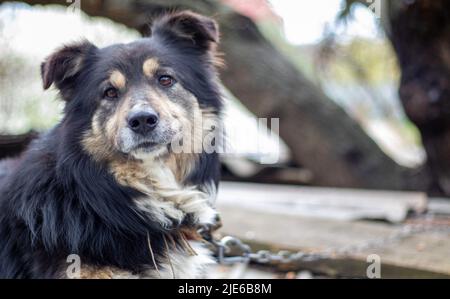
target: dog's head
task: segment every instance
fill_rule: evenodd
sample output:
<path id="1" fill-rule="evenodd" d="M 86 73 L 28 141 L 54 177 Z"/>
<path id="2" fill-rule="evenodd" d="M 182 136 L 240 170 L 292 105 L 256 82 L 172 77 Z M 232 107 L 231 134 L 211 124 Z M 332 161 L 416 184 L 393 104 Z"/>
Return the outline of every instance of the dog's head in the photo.
<path id="1" fill-rule="evenodd" d="M 85 150 L 98 159 L 106 159 L 118 155 L 137 157 L 141 155 L 154 155 L 167 149 L 169 144 L 182 136 L 187 127 L 193 128 L 193 119 L 206 113 L 215 115 L 220 109 L 221 105 L 215 69 L 216 59 L 216 47 L 219 37 L 217 25 L 212 19 L 189 12 L 179 12 L 166 15 L 156 20 L 153 25 L 151 37 L 127 44 L 119 44 L 100 49 L 87 41 L 63 47 L 47 58 L 41 69 L 45 90 L 54 83 L 66 103 L 64 123 L 71 128 L 70 134 L 77 135 Z"/>

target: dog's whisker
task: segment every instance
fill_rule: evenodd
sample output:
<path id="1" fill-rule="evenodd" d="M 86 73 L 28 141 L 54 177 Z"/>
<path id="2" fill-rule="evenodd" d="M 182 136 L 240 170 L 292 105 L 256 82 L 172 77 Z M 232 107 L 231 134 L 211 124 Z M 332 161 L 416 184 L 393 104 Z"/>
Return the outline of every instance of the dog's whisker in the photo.
<path id="1" fill-rule="evenodd" d="M 185 236 L 183 232 L 180 232 L 179 234 L 184 245 L 184 247 L 191 255 L 192 256 L 197 256 L 198 254 L 192 247 L 189 243 Z"/>
<path id="2" fill-rule="evenodd" d="M 167 237 L 169 238 L 172 248 L 176 249 L 177 247 L 177 245 L 175 241 L 173 236 L 170 234 L 168 234 Z"/>
<path id="3" fill-rule="evenodd" d="M 160 278 L 161 278 L 161 274 L 157 265 L 153 251 L 151 244 L 151 242 L 150 237 L 148 231 L 147 234 L 147 241 L 149 249 L 151 255 L 152 261 L 157 272 Z"/>
<path id="4" fill-rule="evenodd" d="M 166 257 L 168 261 L 169 265 L 171 269 L 173 279 L 176 279 L 174 268 L 170 257 L 168 244 L 166 238 L 164 234 L 163 237 L 163 238 L 166 249 Z"/>

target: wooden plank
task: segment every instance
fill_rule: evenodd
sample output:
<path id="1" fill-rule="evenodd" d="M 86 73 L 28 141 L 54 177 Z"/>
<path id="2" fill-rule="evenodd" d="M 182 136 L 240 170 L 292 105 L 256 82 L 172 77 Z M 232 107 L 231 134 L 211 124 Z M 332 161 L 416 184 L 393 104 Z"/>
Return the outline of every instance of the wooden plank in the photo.
<path id="1" fill-rule="evenodd" d="M 412 192 L 397 192 L 324 188 L 318 188 L 240 183 L 223 182 L 220 187 L 218 200 L 219 204 L 237 205 L 248 207 L 254 210 L 265 211 L 269 210 L 275 213 L 286 215 L 292 215 L 323 218 L 342 220 L 373 219 L 382 219 L 396 223 L 402 222 L 411 210 L 420 214 L 427 210 L 427 194 Z"/>
<path id="2" fill-rule="evenodd" d="M 424 270 L 432 272 L 450 275 L 450 228 L 447 232 L 433 232 L 435 233 L 426 232 L 415 234 L 398 242 L 379 247 L 372 250 L 365 250 L 354 256 L 357 258 L 364 259 L 371 254 L 376 254 L 380 256 L 383 263 L 394 266 L 398 266 L 407 268 Z"/>
<path id="3" fill-rule="evenodd" d="M 19 155 L 27 147 L 30 142 L 38 136 L 37 132 L 31 131 L 25 134 L 19 135 L 0 135 L 0 159 L 8 157 L 13 157 Z"/>
<path id="4" fill-rule="evenodd" d="M 357 222 L 347 222 L 299 217 L 295 216 L 266 213 L 236 206 L 232 207 L 219 205 L 219 209 L 224 225 L 221 231 L 221 235 L 232 235 L 249 242 L 254 250 L 268 248 L 274 250 L 287 249 L 295 251 L 300 250 L 308 252 L 320 252 L 331 248 L 335 249 L 372 243 L 376 243 L 400 232 L 401 227 L 379 223 Z M 298 264 L 304 269 L 317 270 L 328 275 L 342 275 L 352 277 L 364 277 L 367 266 L 366 261 L 367 256 L 371 254 L 378 254 L 381 258 L 385 277 L 399 278 L 440 277 L 450 278 L 450 233 L 445 232 L 441 233 L 422 233 L 398 241 L 393 243 L 381 244 L 344 258 L 319 262 Z"/>
<path id="5" fill-rule="evenodd" d="M 236 205 L 237 206 L 226 206 L 218 203 L 218 207 L 223 223 L 222 233 L 233 235 L 248 240 L 265 244 L 275 245 L 280 248 L 284 248 L 294 250 L 299 249 L 306 249 L 309 251 L 323 251 L 332 248 L 341 248 L 345 246 L 358 246 L 384 238 L 401 231 L 401 229 L 380 223 L 354 222 L 349 222 L 311 218 L 300 217 L 292 215 L 283 215 L 266 212 L 257 211 Z"/>
<path id="6" fill-rule="evenodd" d="M 281 277 L 276 272 L 265 269 L 257 269 L 249 265 L 243 264 L 236 264 L 231 266 L 215 265 L 209 268 L 207 277 L 210 279 L 275 279 Z"/>
<path id="7" fill-rule="evenodd" d="M 443 277 L 450 278 L 450 229 L 440 232 L 432 232 L 417 233 L 393 242 L 383 242 L 401 233 L 405 226 L 379 222 L 359 221 L 346 221 L 302 216 L 295 213 L 284 213 L 284 209 L 268 209 L 264 210 L 261 206 L 255 209 L 255 205 L 249 204 L 243 200 L 254 201 L 254 197 L 248 194 L 244 197 L 236 197 L 240 200 L 223 200 L 223 195 L 219 197 L 217 204 L 224 224 L 221 233 L 235 236 L 251 243 L 254 249 L 269 248 L 275 250 L 283 249 L 319 252 L 331 249 L 339 249 L 351 247 L 369 246 L 363 250 L 344 257 L 312 263 L 300 263 L 301 268 L 331 275 L 342 275 L 352 277 L 364 277 L 367 266 L 366 257 L 371 254 L 377 254 L 381 257 L 383 277 L 430 277 Z M 262 185 L 254 196 L 264 196 L 268 201 L 283 200 L 283 196 L 276 196 Z M 234 186 L 227 184 L 229 189 Z"/>
<path id="8" fill-rule="evenodd" d="M 428 211 L 433 214 L 442 215 L 450 215 L 450 199 L 446 198 L 431 198 L 429 202 L 428 207 Z"/>

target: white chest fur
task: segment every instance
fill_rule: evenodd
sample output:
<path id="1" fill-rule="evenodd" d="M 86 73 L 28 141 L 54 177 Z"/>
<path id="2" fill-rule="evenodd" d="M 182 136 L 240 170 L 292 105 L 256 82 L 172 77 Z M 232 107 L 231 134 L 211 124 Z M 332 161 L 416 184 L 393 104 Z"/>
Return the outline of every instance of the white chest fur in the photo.
<path id="1" fill-rule="evenodd" d="M 203 247 L 201 243 L 194 241 L 190 241 L 190 244 L 196 253 L 196 255 L 189 255 L 184 252 L 172 250 L 169 250 L 165 261 L 159 264 L 157 269 L 148 270 L 142 273 L 136 274 L 113 267 L 99 267 L 88 265 L 82 265 L 79 274 L 75 276 L 73 275 L 68 276 L 66 272 L 61 273 L 61 278 L 103 279 L 170 279 L 174 278 L 179 279 L 185 279 L 204 278 L 206 273 L 207 267 L 215 263 L 214 262 L 209 251 Z"/>
<path id="2" fill-rule="evenodd" d="M 189 241 L 191 246 L 197 255 L 189 255 L 185 252 L 169 250 L 166 260 L 157 270 L 150 270 L 146 272 L 142 278 L 159 278 L 168 279 L 172 278 L 181 279 L 188 279 L 201 278 L 205 277 L 207 267 L 215 263 L 209 251 L 200 242 L 194 241 Z"/>
<path id="3" fill-rule="evenodd" d="M 158 222 L 162 227 L 171 227 L 176 222 L 180 223 L 188 213 L 198 225 L 214 224 L 217 213 L 213 207 L 216 195 L 216 189 L 213 182 L 201 188 L 194 186 L 183 186 L 177 179 L 173 171 L 167 164 L 165 160 L 152 158 L 147 160 L 142 159 L 140 164 L 120 165 L 113 165 L 112 170 L 119 183 L 133 187 L 142 192 L 146 196 L 135 199 L 136 206 L 147 214 L 153 220 Z M 206 266 L 213 263 L 210 253 L 200 242 L 188 241 L 196 254 L 192 255 L 177 249 L 169 248 L 164 261 L 157 270 L 150 270 L 144 274 L 142 278 L 197 278 L 201 276 Z"/>
<path id="4" fill-rule="evenodd" d="M 142 198 L 138 198 L 135 202 L 139 209 L 143 210 L 151 217 L 165 227 L 170 227 L 173 221 L 180 222 L 188 214 L 193 215 L 194 221 L 200 224 L 213 224 L 217 213 L 212 206 L 215 200 L 216 194 L 215 185 L 211 182 L 208 186 L 203 186 L 202 190 L 196 186 L 182 186 L 177 180 L 172 170 L 166 164 L 163 160 L 154 159 L 143 162 L 142 168 L 146 172 L 139 177 L 126 182 L 148 196 Z"/>

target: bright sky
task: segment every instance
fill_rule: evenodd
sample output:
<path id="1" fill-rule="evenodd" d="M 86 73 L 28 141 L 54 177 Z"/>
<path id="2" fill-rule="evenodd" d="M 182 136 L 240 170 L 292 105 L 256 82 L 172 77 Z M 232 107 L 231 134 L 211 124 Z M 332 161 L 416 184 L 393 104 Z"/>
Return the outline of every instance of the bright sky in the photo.
<path id="1" fill-rule="evenodd" d="M 335 20 L 341 9 L 341 0 L 269 0 L 277 14 L 281 16 L 284 21 L 286 38 L 292 43 L 297 44 L 308 44 L 320 41 L 323 31 L 327 24 L 333 26 Z M 81 21 L 73 16 L 52 16 L 50 11 L 44 19 L 41 14 L 35 14 L 31 11 L 18 9 L 16 10 L 3 9 L 0 14 L 7 23 L 14 17 L 25 17 L 21 19 L 29 24 L 36 23 L 40 27 L 51 27 L 52 34 L 54 35 L 55 31 L 64 32 L 64 36 L 74 38 L 78 32 L 67 33 L 68 28 L 73 28 L 68 23 L 78 23 Z M 338 38 L 344 39 L 351 36 L 377 37 L 377 29 L 376 18 L 372 12 L 365 8 L 356 6 L 353 12 L 354 18 L 348 24 L 346 29 L 342 26 L 335 28 Z M 10 8 L 28 7 L 25 5 L 16 5 L 14 6 L 2 6 Z M 24 24 L 20 23 L 20 28 L 35 28 Z M 60 26 L 55 24 L 65 24 L 68 26 Z M 63 22 L 61 18 L 66 18 Z M 29 41 L 34 39 L 25 39 Z M 81 23 L 78 28 L 82 27 Z"/>
<path id="2" fill-rule="evenodd" d="M 292 43 L 297 44 L 306 44 L 315 43 L 319 41 L 327 24 L 334 25 L 334 21 L 341 10 L 341 0 L 269 0 L 273 6 L 274 10 L 282 17 L 284 21 L 286 38 Z M 346 35 L 369 37 L 375 38 L 378 32 L 377 27 L 376 18 L 374 14 L 364 7 L 360 6 L 355 6 L 354 12 L 354 19 L 349 22 L 345 31 Z M 343 33 L 344 28 L 340 27 L 337 32 Z"/>
<path id="3" fill-rule="evenodd" d="M 138 33 L 125 27 L 125 26 L 117 24 L 112 25 L 112 21 L 105 19 L 101 22 L 95 22 L 84 15 L 76 13 L 61 6 L 45 7 L 47 6 L 40 6 L 34 9 L 29 9 L 28 5 L 13 3 L 2 5 L 0 11 L 0 27 L 1 37 L 4 42 L 15 51 L 37 59 L 42 59 L 55 49 L 63 44 L 81 40 L 85 38 L 89 40 L 95 41 L 98 46 L 105 46 L 114 43 L 125 42 L 129 42 L 139 37 Z"/>

